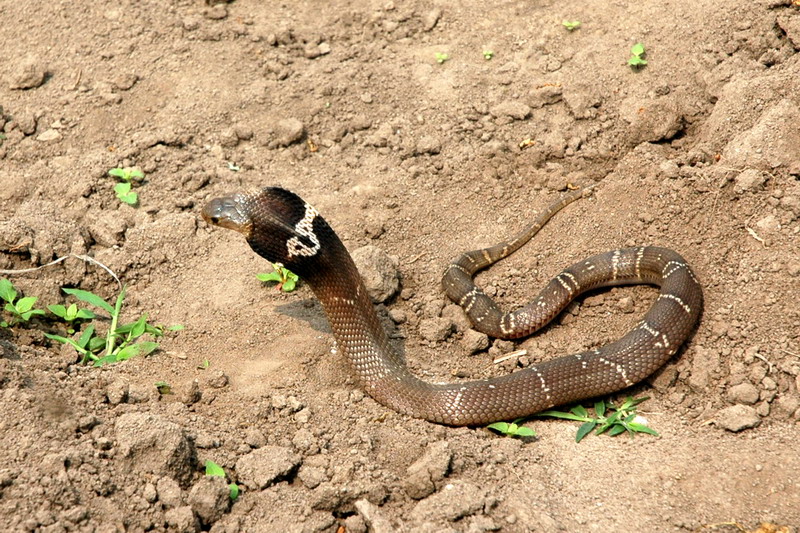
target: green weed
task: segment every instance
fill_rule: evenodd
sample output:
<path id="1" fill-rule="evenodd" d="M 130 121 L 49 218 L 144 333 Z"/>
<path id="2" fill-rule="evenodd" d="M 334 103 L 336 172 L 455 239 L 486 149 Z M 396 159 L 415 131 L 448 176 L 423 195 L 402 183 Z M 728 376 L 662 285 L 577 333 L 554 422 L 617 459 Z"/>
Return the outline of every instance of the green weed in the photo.
<path id="1" fill-rule="evenodd" d="M 299 278 L 297 275 L 285 268 L 279 263 L 271 263 L 274 270 L 273 272 L 265 273 L 260 273 L 255 276 L 262 282 L 277 282 L 277 289 L 286 292 L 291 292 L 295 289 Z"/>
<path id="2" fill-rule="evenodd" d="M 39 298 L 30 296 L 17 299 L 18 294 L 12 283 L 5 277 L 0 280 L 0 299 L 5 300 L 4 310 L 11 315 L 10 321 L 0 320 L 0 327 L 10 327 L 22 322 L 27 322 L 34 316 L 45 314 L 44 310 L 34 308 L 34 305 Z"/>
<path id="3" fill-rule="evenodd" d="M 67 306 L 56 304 L 48 305 L 47 308 L 53 314 L 68 324 L 67 333 L 72 334 L 75 332 L 81 321 L 94 319 L 96 316 L 91 310 L 80 308 L 74 303 Z"/>
<path id="4" fill-rule="evenodd" d="M 509 437 L 535 437 L 536 435 L 532 429 L 519 425 L 524 419 L 523 417 L 512 422 L 498 422 L 490 424 L 486 427 Z"/>
<path id="5" fill-rule="evenodd" d="M 631 56 L 628 60 L 628 65 L 635 69 L 647 65 L 647 61 L 643 58 L 646 53 L 643 43 L 636 43 L 631 49 Z"/>
<path id="6" fill-rule="evenodd" d="M 126 204 L 134 206 L 138 203 L 138 194 L 132 190 L 132 182 L 144 180 L 144 174 L 141 170 L 135 167 L 116 167 L 109 170 L 107 174 L 122 181 L 114 186 L 114 190 L 118 199 Z"/>
<path id="7" fill-rule="evenodd" d="M 57 335 L 45 333 L 47 338 L 72 346 L 82 357 L 82 363 L 91 363 L 96 366 L 123 361 L 139 355 L 147 355 L 158 348 L 158 342 L 140 340 L 146 334 L 154 338 L 162 337 L 165 330 L 177 331 L 184 328 L 180 324 L 166 328 L 148 323 L 146 312 L 135 322 L 120 324 L 120 318 L 127 287 L 123 287 L 113 306 L 92 292 L 79 289 L 63 288 L 64 292 L 73 296 L 79 300 L 101 309 L 110 315 L 110 324 L 105 336 L 97 335 L 94 324 L 89 324 L 77 340 Z"/>
<path id="8" fill-rule="evenodd" d="M 206 476 L 227 478 L 223 468 L 213 461 L 206 460 L 205 465 L 205 472 Z M 234 501 L 238 498 L 240 491 L 238 485 L 234 483 L 230 483 L 228 486 L 230 491 L 230 498 Z"/>
<path id="9" fill-rule="evenodd" d="M 584 407 L 579 405 L 571 408 L 569 412 L 564 412 L 551 410 L 538 413 L 537 416 L 547 416 L 583 422 L 576 435 L 576 442 L 580 442 L 584 437 L 594 430 L 597 436 L 607 431 L 612 437 L 627 431 L 631 436 L 635 433 L 645 433 L 658 436 L 657 432 L 646 425 L 636 413 L 636 406 L 649 398 L 645 397 L 637 399 L 629 397 L 620 406 L 616 406 L 610 402 L 600 401 L 594 404 L 595 417 L 589 416 L 588 412 Z M 614 411 L 606 416 L 606 410 Z"/>
<path id="10" fill-rule="evenodd" d="M 490 50 L 484 50 L 482 53 L 485 60 L 490 60 L 493 58 L 494 54 L 494 52 Z"/>
<path id="11" fill-rule="evenodd" d="M 562 24 L 568 31 L 572 31 L 580 27 L 582 22 L 578 21 L 563 21 Z"/>
<path id="12" fill-rule="evenodd" d="M 436 52 L 435 54 L 435 58 L 437 62 L 437 63 L 442 64 L 450 59 L 450 56 L 446 53 Z"/>

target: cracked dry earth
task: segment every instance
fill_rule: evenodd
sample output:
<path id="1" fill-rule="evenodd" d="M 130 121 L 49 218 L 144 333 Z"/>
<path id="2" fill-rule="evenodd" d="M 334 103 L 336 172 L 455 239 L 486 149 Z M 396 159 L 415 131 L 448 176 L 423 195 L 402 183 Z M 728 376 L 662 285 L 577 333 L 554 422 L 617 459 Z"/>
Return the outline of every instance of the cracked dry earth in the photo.
<path id="1" fill-rule="evenodd" d="M 155 323 L 184 324 L 185 330 L 165 336 L 157 353 L 97 369 L 78 364 L 74 352 L 44 338 L 64 327 L 46 316 L 0 332 L 0 531 L 426 532 L 797 531 L 800 513 L 800 7 L 792 0 L 527 2 L 366 1 L 205 3 L 198 0 L 61 2 L 28 0 L 0 3 L 0 270 L 32 269 L 69 254 L 87 255 L 109 267 L 130 289 L 123 317 L 131 321 L 146 311 Z M 210 228 L 197 217 L 204 202 L 223 193 L 269 185 L 291 188 L 317 207 L 353 251 L 383 259 L 372 266 L 400 283 L 377 307 L 412 371 L 427 380 L 446 381 L 502 375 L 541 360 L 605 344 L 634 326 L 656 297 L 651 287 L 612 288 L 582 297 L 541 334 L 514 343 L 489 340 L 471 331 L 440 290 L 441 271 L 455 255 L 510 236 L 570 186 L 592 185 L 595 193 L 560 212 L 530 244 L 477 279 L 506 308 L 524 304 L 563 267 L 590 255 L 623 246 L 656 245 L 677 249 L 693 266 L 705 289 L 704 315 L 682 350 L 653 378 L 613 397 L 651 396 L 641 409 L 660 437 L 590 437 L 576 445 L 572 422 L 533 418 L 538 437 L 524 442 L 491 434 L 483 428 L 447 428 L 395 414 L 363 394 L 333 343 L 323 312 L 302 280 L 297 292 L 282 294 L 254 278 L 270 268 L 235 234 Z M 4 275 L 42 306 L 66 301 L 60 287 L 80 287 L 112 299 L 119 289 L 109 274 L 94 264 L 73 258 L 37 271 Z M 145 172 L 137 208 L 117 201 L 108 169 L 135 165 Z M 205 460 L 216 461 L 242 490 L 232 503 L 224 480 L 204 477 Z M 632 44 L 644 43 L 648 65 L 635 71 L 626 64 Z M 159 394 L 157 381 L 169 382 L 173 394 Z M 495 365 L 492 358 L 519 350 L 518 355 Z M 567 19 L 582 22 L 570 32 L 561 23 Z"/>

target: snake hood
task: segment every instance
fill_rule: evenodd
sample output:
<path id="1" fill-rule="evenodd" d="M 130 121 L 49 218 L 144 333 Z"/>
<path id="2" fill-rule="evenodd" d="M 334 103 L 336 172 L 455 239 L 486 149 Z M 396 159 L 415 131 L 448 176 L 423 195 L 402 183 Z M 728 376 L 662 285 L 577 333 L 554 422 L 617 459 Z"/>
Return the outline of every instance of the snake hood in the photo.
<path id="1" fill-rule="evenodd" d="M 330 248 L 342 246 L 338 238 L 315 208 L 290 191 L 275 187 L 269 187 L 250 193 L 236 193 L 211 200 L 202 210 L 202 217 L 207 223 L 234 230 L 243 234 L 251 247 L 255 252 L 273 263 L 279 263 L 306 279 L 328 261 Z"/>

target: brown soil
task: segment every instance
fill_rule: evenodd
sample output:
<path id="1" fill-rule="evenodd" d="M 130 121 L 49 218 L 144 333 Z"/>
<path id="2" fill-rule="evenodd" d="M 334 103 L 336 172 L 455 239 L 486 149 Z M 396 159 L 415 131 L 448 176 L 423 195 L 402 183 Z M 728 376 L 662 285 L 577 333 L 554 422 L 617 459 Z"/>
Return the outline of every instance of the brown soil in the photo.
<path id="1" fill-rule="evenodd" d="M 800 8 L 789 0 L 473 3 L 358 1 L 264 3 L 248 0 L 210 6 L 196 0 L 61 2 L 31 0 L 0 5 L 0 130 L 0 270 L 31 268 L 68 254 L 88 254 L 114 271 L 129 287 L 125 319 L 147 312 L 156 323 L 185 325 L 185 331 L 168 334 L 156 353 L 99 369 L 78 365 L 74 353 L 42 336 L 62 327 L 48 319 L 0 331 L 0 528 L 4 531 L 453 531 L 712 531 L 704 525 L 736 522 L 749 531 L 763 522 L 795 528 L 800 524 L 800 250 Z M 573 422 L 533 419 L 539 437 L 529 442 L 500 438 L 483 429 L 446 428 L 389 412 L 358 389 L 307 286 L 285 295 L 256 281 L 255 273 L 270 269 L 235 233 L 208 228 L 196 215 L 206 200 L 225 192 L 267 185 L 287 186 L 315 205 L 352 249 L 372 243 L 397 259 L 403 291 L 380 310 L 405 319 L 394 331 L 413 371 L 433 381 L 502 374 L 531 361 L 609 342 L 633 326 L 655 297 L 652 287 L 614 288 L 582 299 L 541 336 L 469 356 L 458 331 L 443 341 L 426 340 L 419 327 L 442 311 L 439 275 L 452 257 L 510 235 L 569 186 L 596 184 L 596 193 L 559 213 L 531 244 L 478 278 L 508 307 L 521 304 L 561 268 L 589 255 L 622 246 L 650 244 L 672 247 L 689 259 L 705 286 L 705 311 L 695 335 L 657 377 L 624 393 L 653 397 L 641 407 L 661 437 L 590 437 L 576 445 Z M 40 306 L 65 301 L 59 287 L 80 287 L 113 299 L 118 284 L 99 266 L 73 258 L 34 272 L 8 276 L 24 294 L 39 296 Z M 116 201 L 108 169 L 138 165 L 146 174 L 136 209 Z M 230 507 L 225 484 L 203 478 L 206 459 L 219 463 L 244 490 Z M 647 66 L 635 71 L 625 63 L 634 42 L 645 43 Z M 492 366 L 492 354 L 509 349 L 527 349 L 526 357 Z M 174 394 L 160 396 L 153 383 L 171 383 Z M 562 26 L 564 19 L 583 22 L 574 32 Z M 742 531 L 731 524 L 713 531 Z"/>

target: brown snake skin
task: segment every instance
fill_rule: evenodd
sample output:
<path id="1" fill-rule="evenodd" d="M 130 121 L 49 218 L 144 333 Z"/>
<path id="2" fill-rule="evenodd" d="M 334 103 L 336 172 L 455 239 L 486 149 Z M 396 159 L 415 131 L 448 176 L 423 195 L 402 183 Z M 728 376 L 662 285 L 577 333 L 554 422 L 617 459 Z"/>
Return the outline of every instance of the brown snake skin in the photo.
<path id="1" fill-rule="evenodd" d="M 315 209 L 291 192 L 275 187 L 248 194 L 236 194 L 212 200 L 201 212 L 206 222 L 242 232 L 255 252 L 274 263 L 281 263 L 305 280 L 322 303 L 339 348 L 349 360 L 365 389 L 375 400 L 401 413 L 449 425 L 478 425 L 526 416 L 557 405 L 608 394 L 638 383 L 665 363 L 680 347 L 694 328 L 702 307 L 702 288 L 685 260 L 673 250 L 654 247 L 630 248 L 610 251 L 576 263 L 557 275 L 530 304 L 511 313 L 503 313 L 471 280 L 475 272 L 511 254 L 530 239 L 556 212 L 582 195 L 580 191 L 571 193 L 539 215 L 535 222 L 507 242 L 463 254 L 448 266 L 442 283 L 448 296 L 463 307 L 477 329 L 495 337 L 514 338 L 529 334 L 552 320 L 579 294 L 603 286 L 642 283 L 660 286 L 660 294 L 641 322 L 619 340 L 596 349 L 543 362 L 505 376 L 467 382 L 441 384 L 425 382 L 412 375 L 384 332 L 356 267 L 340 239 Z"/>

